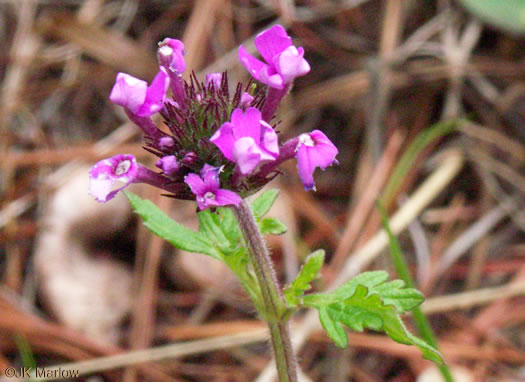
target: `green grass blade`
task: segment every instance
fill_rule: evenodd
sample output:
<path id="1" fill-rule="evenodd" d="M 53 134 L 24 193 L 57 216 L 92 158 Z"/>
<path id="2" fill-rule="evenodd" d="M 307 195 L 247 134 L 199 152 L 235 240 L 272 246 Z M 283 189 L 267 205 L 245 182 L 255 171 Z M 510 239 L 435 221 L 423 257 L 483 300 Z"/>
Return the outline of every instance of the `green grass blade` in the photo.
<path id="1" fill-rule="evenodd" d="M 389 239 L 390 253 L 396 270 L 401 278 L 409 288 L 415 288 L 415 283 L 410 274 L 409 269 L 396 236 L 394 236 L 391 230 L 386 212 L 380 202 L 378 202 L 378 208 L 381 218 L 383 227 L 387 233 Z M 427 318 L 424 314 L 419 306 L 412 310 L 414 321 L 418 331 L 427 343 L 439 351 L 438 344 L 430 324 Z M 445 362 L 445 364 L 438 366 L 438 367 L 446 382 L 455 382 L 449 369 Z"/>

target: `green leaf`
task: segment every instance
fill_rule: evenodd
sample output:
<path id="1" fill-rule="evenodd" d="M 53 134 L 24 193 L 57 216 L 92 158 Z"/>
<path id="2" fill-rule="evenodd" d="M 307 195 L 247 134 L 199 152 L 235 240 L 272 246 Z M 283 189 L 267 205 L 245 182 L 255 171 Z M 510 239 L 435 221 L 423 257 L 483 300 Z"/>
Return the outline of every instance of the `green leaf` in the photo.
<path id="1" fill-rule="evenodd" d="M 224 232 L 220 224 L 220 216 L 218 212 L 216 213 L 212 212 L 209 209 L 198 212 L 199 228 L 200 233 L 205 234 L 211 242 L 220 248 L 229 248 L 231 244 Z"/>
<path id="2" fill-rule="evenodd" d="M 389 279 L 388 273 L 385 271 L 372 271 L 368 272 L 364 272 L 358 275 L 349 281 L 345 284 L 334 291 L 333 293 L 336 300 L 343 300 L 351 297 L 355 292 L 356 288 L 360 285 L 364 286 L 370 290 L 377 286 L 382 284 Z"/>
<path id="3" fill-rule="evenodd" d="M 200 227 L 200 232 L 208 237 L 209 241 L 213 243 L 223 251 L 230 252 L 238 247 L 241 242 L 241 233 L 240 228 L 234 214 L 230 208 L 218 207 L 215 212 L 211 212 L 209 209 L 199 212 L 198 216 Z"/>
<path id="4" fill-rule="evenodd" d="M 394 340 L 401 343 L 418 346 L 422 351 L 424 357 L 438 363 L 442 363 L 442 358 L 439 352 L 425 342 L 412 335 L 403 324 L 400 314 L 420 305 L 424 299 L 420 292 L 412 288 L 405 288 L 404 280 L 396 280 L 387 282 L 388 274 L 384 271 L 373 271 L 360 274 L 331 293 L 323 294 L 311 294 L 302 297 L 302 305 L 318 309 L 321 322 L 328 334 L 339 347 L 347 341 L 342 341 L 340 324 L 343 324 L 356 331 L 361 331 L 366 328 L 378 331 L 383 331 Z"/>
<path id="5" fill-rule="evenodd" d="M 260 221 L 258 225 L 262 235 L 269 235 L 267 234 L 276 235 L 281 235 L 287 232 L 288 229 L 287 226 L 278 219 L 274 218 L 265 218 Z"/>
<path id="6" fill-rule="evenodd" d="M 327 331 L 331 338 L 335 337 L 334 342 L 339 345 L 346 343 L 340 339 L 341 335 L 340 330 L 336 328 L 339 322 L 357 331 L 361 331 L 365 328 L 371 329 L 377 331 L 383 331 L 391 338 L 395 341 L 404 344 L 417 346 L 423 352 L 423 357 L 439 364 L 443 364 L 443 359 L 440 353 L 425 342 L 411 334 L 405 326 L 398 313 L 393 305 L 386 305 L 378 294 L 370 294 L 368 290 L 365 286 L 359 285 L 355 288 L 355 292 L 350 298 L 321 307 L 320 312 L 320 318 L 324 328 L 328 327 L 330 332 Z"/>
<path id="7" fill-rule="evenodd" d="M 319 318 L 322 325 L 324 329 L 327 333 L 329 337 L 333 340 L 335 344 L 341 348 L 346 348 L 348 345 L 348 337 L 345 331 L 341 325 L 337 322 L 333 320 L 329 313 L 327 308 L 323 307 L 319 309 Z"/>
<path id="8" fill-rule="evenodd" d="M 401 280 L 394 280 L 387 283 L 388 273 L 384 271 L 373 271 L 362 273 L 334 291 L 327 294 L 311 294 L 303 297 L 303 305 L 314 306 L 319 306 L 342 301 L 349 298 L 354 295 L 357 287 L 362 286 L 366 287 L 370 294 L 377 294 L 386 305 L 393 305 L 399 313 L 403 313 L 412 309 L 422 304 L 424 297 L 418 290 L 411 288 L 405 288 L 405 282 Z"/>
<path id="9" fill-rule="evenodd" d="M 393 281 L 377 286 L 373 289 L 373 293 L 377 293 L 381 298 L 385 305 L 393 305 L 400 314 L 411 310 L 422 304 L 424 300 L 423 294 L 417 290 L 412 288 L 405 288 L 405 282 L 402 280 L 393 280 Z"/>
<path id="10" fill-rule="evenodd" d="M 251 203 L 251 208 L 253 213 L 257 219 L 261 219 L 270 209 L 274 203 L 279 193 L 279 189 L 273 189 L 264 192 L 259 196 L 258 196 L 256 200 Z"/>
<path id="11" fill-rule="evenodd" d="M 134 211 L 143 218 L 145 226 L 158 236 L 164 239 L 177 248 L 185 251 L 206 254 L 218 259 L 222 259 L 220 254 L 204 234 L 198 233 L 189 229 L 178 223 L 163 212 L 154 204 L 151 201 L 143 199 L 133 193 L 125 192 L 131 204 Z"/>
<path id="12" fill-rule="evenodd" d="M 521 34 L 525 33 L 525 0 L 460 0 L 464 7 L 476 16 L 490 24 L 501 28 L 512 33 L 516 33 Z"/>
<path id="13" fill-rule="evenodd" d="M 358 275 L 331 293 L 311 294 L 304 297 L 303 302 L 304 305 L 313 306 L 321 306 L 347 299 L 353 295 L 358 285 L 362 285 L 366 287 L 370 290 L 374 287 L 383 283 L 388 279 L 388 273 L 384 271 L 372 271 L 370 272 L 365 272 Z"/>
<path id="14" fill-rule="evenodd" d="M 242 234 L 237 220 L 234 213 L 231 208 L 219 208 L 217 209 L 221 216 L 221 226 L 223 231 L 232 243 L 239 243 L 242 237 Z"/>
<path id="15" fill-rule="evenodd" d="M 221 258 L 224 262 L 237 277 L 244 288 L 248 293 L 255 304 L 260 304 L 260 292 L 256 281 L 250 269 L 250 263 L 247 250 L 242 244 L 240 228 L 232 210 L 229 208 L 218 207 L 214 213 L 209 210 L 200 211 L 198 215 L 200 226 L 200 233 L 206 236 L 210 242 L 214 243 L 218 252 L 221 254 Z"/>
<path id="16" fill-rule="evenodd" d="M 286 301 L 289 306 L 294 307 L 300 304 L 300 299 L 304 294 L 305 291 L 310 289 L 311 287 L 310 283 L 319 276 L 317 275 L 321 269 L 324 262 L 325 253 L 324 250 L 317 250 L 311 254 L 306 258 L 305 262 L 295 280 L 288 286 L 284 289 L 284 294 Z"/>

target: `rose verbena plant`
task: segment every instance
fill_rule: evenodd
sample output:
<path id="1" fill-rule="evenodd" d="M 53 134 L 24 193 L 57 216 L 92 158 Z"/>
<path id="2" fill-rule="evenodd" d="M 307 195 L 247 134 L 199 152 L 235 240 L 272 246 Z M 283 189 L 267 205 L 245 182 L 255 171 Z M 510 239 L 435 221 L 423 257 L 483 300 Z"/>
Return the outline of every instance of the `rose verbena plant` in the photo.
<path id="1" fill-rule="evenodd" d="M 239 49 L 239 59 L 259 85 L 252 80 L 245 85 L 239 83 L 231 90 L 226 72 L 208 74 L 202 84 L 193 72 L 188 82 L 181 77 L 186 68 L 183 42 L 168 38 L 158 44 L 159 72 L 150 84 L 124 73 L 119 73 L 110 95 L 111 102 L 123 107 L 128 116 L 144 133 L 145 149 L 158 157 L 156 172 L 140 164 L 132 154 L 121 154 L 102 160 L 91 168 L 89 192 L 97 201 L 106 202 L 131 183 L 147 183 L 160 189 L 169 197 L 197 201 L 200 230 L 195 232 L 172 220 L 152 203 L 126 192 L 133 208 L 151 231 L 182 250 L 205 254 L 225 263 L 237 277 L 254 304 L 259 315 L 268 325 L 280 381 L 297 381 L 296 359 L 291 345 L 287 321 L 300 308 L 317 308 L 322 325 L 332 340 L 340 347 L 346 347 L 348 343 L 343 325 L 360 332 L 365 328 L 384 332 L 397 342 L 414 345 L 420 348 L 424 357 L 438 363 L 443 361 L 436 349 L 410 334 L 399 315 L 421 304 L 424 298 L 417 290 L 405 287 L 401 280 L 387 282 L 387 272 L 379 271 L 363 273 L 331 293 L 306 293 L 318 276 L 324 260 L 324 252 L 320 249 L 309 256 L 295 280 L 283 290 L 279 285 L 263 236 L 270 234 L 277 235 L 285 233 L 286 228 L 278 219 L 264 217 L 279 194 L 277 190 L 265 191 L 249 205 L 245 198 L 257 192 L 280 173 L 279 166 L 285 161 L 296 159 L 299 176 L 306 190 L 316 190 L 313 175 L 317 167 L 323 170 L 336 163 L 337 148 L 320 129 L 305 133 L 281 143 L 273 121 L 275 112 L 284 96 L 290 91 L 295 78 L 307 74 L 310 70 L 303 48 L 294 46 L 283 26 L 275 25 L 257 36 L 254 42 L 263 60 L 251 56 L 242 45 Z M 169 131 L 160 130 L 150 117 L 160 112 Z"/>

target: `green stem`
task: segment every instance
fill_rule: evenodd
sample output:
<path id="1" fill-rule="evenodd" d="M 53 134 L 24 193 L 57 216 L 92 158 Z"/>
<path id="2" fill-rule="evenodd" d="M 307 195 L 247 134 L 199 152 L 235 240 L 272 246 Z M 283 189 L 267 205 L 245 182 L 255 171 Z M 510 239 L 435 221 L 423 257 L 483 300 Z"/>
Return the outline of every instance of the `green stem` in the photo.
<path id="1" fill-rule="evenodd" d="M 415 283 L 410 273 L 408 265 L 404 257 L 397 239 L 392 233 L 390 227 L 385 209 L 379 202 L 378 207 L 381 217 L 383 226 L 388 235 L 390 244 L 390 251 L 395 268 L 400 277 L 405 283 L 408 288 L 415 288 Z M 429 344 L 439 351 L 437 340 L 434 334 L 431 326 L 427 318 L 422 311 L 420 307 L 417 307 L 412 310 L 414 321 L 418 331 L 428 344 Z M 446 364 L 437 367 L 438 368 L 446 382 L 454 382 L 454 379 L 449 368 Z"/>
<path id="2" fill-rule="evenodd" d="M 268 324 L 279 378 L 279 382 L 297 382 L 296 359 L 291 344 L 287 321 L 285 317 L 286 307 L 273 267 L 269 253 L 254 217 L 247 203 L 243 200 L 234 210 L 245 240 L 253 267 L 254 267 L 263 300 L 264 311 L 259 313 Z"/>

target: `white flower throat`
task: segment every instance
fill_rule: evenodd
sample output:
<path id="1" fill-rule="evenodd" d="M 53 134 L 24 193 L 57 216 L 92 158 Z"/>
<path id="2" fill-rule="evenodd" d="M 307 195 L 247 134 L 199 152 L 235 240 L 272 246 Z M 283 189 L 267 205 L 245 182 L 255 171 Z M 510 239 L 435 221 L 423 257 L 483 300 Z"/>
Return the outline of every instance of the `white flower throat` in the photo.
<path id="1" fill-rule="evenodd" d="M 307 145 L 305 146 L 313 147 L 315 146 L 315 142 L 314 141 L 311 137 L 310 134 L 302 134 L 299 136 L 299 140 L 300 144 Z"/>
<path id="2" fill-rule="evenodd" d="M 131 161 L 129 160 L 123 160 L 125 161 L 121 161 L 117 166 L 115 170 L 115 175 L 119 176 L 124 174 L 127 173 L 131 166 Z"/>

